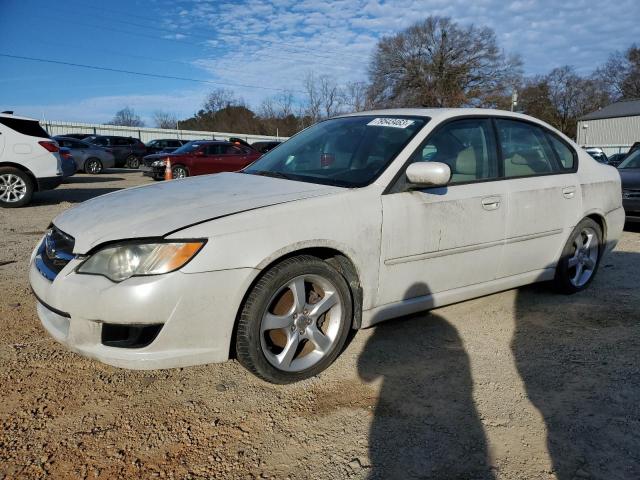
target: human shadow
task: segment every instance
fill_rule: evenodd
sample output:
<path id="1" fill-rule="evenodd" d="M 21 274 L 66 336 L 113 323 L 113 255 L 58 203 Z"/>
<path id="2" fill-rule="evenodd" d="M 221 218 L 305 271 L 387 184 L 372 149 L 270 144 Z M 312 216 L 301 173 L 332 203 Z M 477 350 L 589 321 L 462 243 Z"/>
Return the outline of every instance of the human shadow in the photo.
<path id="1" fill-rule="evenodd" d="M 612 252 L 601 261 L 600 270 L 587 290 L 571 296 L 559 295 L 543 284 L 524 287 L 518 291 L 515 309 L 516 327 L 511 346 L 517 368 L 525 386 L 528 397 L 544 418 L 547 431 L 547 445 L 556 477 L 560 479 L 593 478 L 610 480 L 640 478 L 640 294 L 637 281 L 640 270 L 640 254 L 627 252 Z"/>
<path id="2" fill-rule="evenodd" d="M 358 362 L 358 373 L 365 382 L 381 379 L 382 384 L 371 427 L 369 449 L 372 466 L 369 478 L 382 479 L 430 478 L 439 479 L 494 479 L 487 458 L 487 442 L 472 396 L 473 387 L 469 361 L 457 330 L 438 314 L 421 313 L 378 325 L 366 344 Z M 425 284 L 415 284 L 407 292 L 407 298 L 414 296 L 411 292 L 429 292 Z"/>

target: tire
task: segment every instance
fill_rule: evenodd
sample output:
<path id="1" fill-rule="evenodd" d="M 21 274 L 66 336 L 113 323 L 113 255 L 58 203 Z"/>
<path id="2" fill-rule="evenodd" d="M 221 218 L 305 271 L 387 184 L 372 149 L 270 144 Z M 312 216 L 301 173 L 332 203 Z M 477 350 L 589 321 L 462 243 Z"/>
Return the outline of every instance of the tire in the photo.
<path id="1" fill-rule="evenodd" d="M 574 294 L 587 288 L 593 280 L 597 272 L 603 251 L 603 235 L 601 227 L 593 219 L 585 218 L 573 230 L 564 248 L 556 269 L 554 282 L 556 290 L 566 294 Z"/>
<path id="2" fill-rule="evenodd" d="M 134 169 L 138 169 L 140 165 L 140 159 L 133 155 L 131 155 L 127 157 L 125 164 L 126 168 Z"/>
<path id="3" fill-rule="evenodd" d="M 102 173 L 103 169 L 103 165 L 101 161 L 97 158 L 90 158 L 85 161 L 83 168 L 84 172 L 90 174 L 98 174 Z"/>
<path id="4" fill-rule="evenodd" d="M 343 349 L 351 328 L 353 319 L 352 297 L 347 281 L 335 268 L 318 258 L 306 254 L 284 260 L 264 273 L 249 293 L 242 307 L 237 327 L 236 344 L 237 360 L 249 371 L 267 382 L 279 384 L 292 383 L 315 376 L 330 366 Z M 295 292 L 301 292 L 299 296 Z"/>
<path id="5" fill-rule="evenodd" d="M 0 167 L 0 207 L 7 208 L 15 208 L 22 207 L 30 203 L 35 189 L 34 183 L 28 174 L 21 170 L 11 167 Z"/>
<path id="6" fill-rule="evenodd" d="M 172 167 L 172 174 L 174 179 L 183 178 L 189 177 L 189 173 L 186 167 L 181 165 L 177 165 Z"/>

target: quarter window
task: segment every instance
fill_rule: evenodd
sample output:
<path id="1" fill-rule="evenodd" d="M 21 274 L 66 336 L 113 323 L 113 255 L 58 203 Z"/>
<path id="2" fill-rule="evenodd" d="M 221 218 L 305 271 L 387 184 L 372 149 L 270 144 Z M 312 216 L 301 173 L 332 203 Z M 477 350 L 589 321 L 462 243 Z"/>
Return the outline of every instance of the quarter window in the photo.
<path id="1" fill-rule="evenodd" d="M 537 175 L 558 172 L 559 168 L 556 164 L 553 152 L 543 132 L 539 127 L 522 122 L 502 119 L 496 120 L 499 139 L 501 144 L 503 156 L 505 177 L 516 177 Z"/>
<path id="2" fill-rule="evenodd" d="M 554 135 L 546 131 L 546 136 L 550 143 L 561 165 L 561 168 L 565 170 L 572 170 L 575 166 L 575 154 L 565 143 L 560 140 Z"/>
<path id="3" fill-rule="evenodd" d="M 450 122 L 430 136 L 414 154 L 411 162 L 424 161 L 433 161 L 448 164 L 452 172 L 451 183 L 461 183 L 498 177 L 496 148 L 492 133 L 490 121 L 486 119 L 467 119 Z"/>

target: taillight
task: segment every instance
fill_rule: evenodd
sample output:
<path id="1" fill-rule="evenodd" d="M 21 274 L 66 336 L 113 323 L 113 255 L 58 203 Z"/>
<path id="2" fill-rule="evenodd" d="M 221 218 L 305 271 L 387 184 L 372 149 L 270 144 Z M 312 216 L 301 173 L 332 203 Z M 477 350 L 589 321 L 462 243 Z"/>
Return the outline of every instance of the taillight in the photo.
<path id="1" fill-rule="evenodd" d="M 60 153 L 61 157 L 66 158 L 71 158 L 72 156 L 71 152 L 67 151 L 61 151 Z"/>
<path id="2" fill-rule="evenodd" d="M 39 141 L 38 143 L 44 148 L 50 152 L 54 153 L 59 151 L 59 147 L 57 143 L 56 142 L 48 141 Z"/>

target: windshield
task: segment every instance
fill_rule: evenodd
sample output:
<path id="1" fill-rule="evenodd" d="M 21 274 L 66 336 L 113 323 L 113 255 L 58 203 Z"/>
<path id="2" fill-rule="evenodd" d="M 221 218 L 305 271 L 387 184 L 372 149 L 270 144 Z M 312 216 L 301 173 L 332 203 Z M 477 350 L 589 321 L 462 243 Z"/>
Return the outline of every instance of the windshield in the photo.
<path id="1" fill-rule="evenodd" d="M 189 142 L 184 145 L 176 149 L 173 153 L 177 154 L 188 153 L 192 152 L 198 149 L 202 144 L 203 143 L 195 142 Z"/>
<path id="2" fill-rule="evenodd" d="M 618 167 L 620 169 L 631 169 L 640 168 L 640 149 L 631 153 Z"/>
<path id="3" fill-rule="evenodd" d="M 349 187 L 360 187 L 368 185 L 380 175 L 397 155 L 426 123 L 429 119 L 422 117 L 392 116 L 353 116 L 333 119 L 321 122 L 304 130 L 276 148 L 270 151 L 244 170 L 245 173 L 271 176 L 315 183 Z"/>

